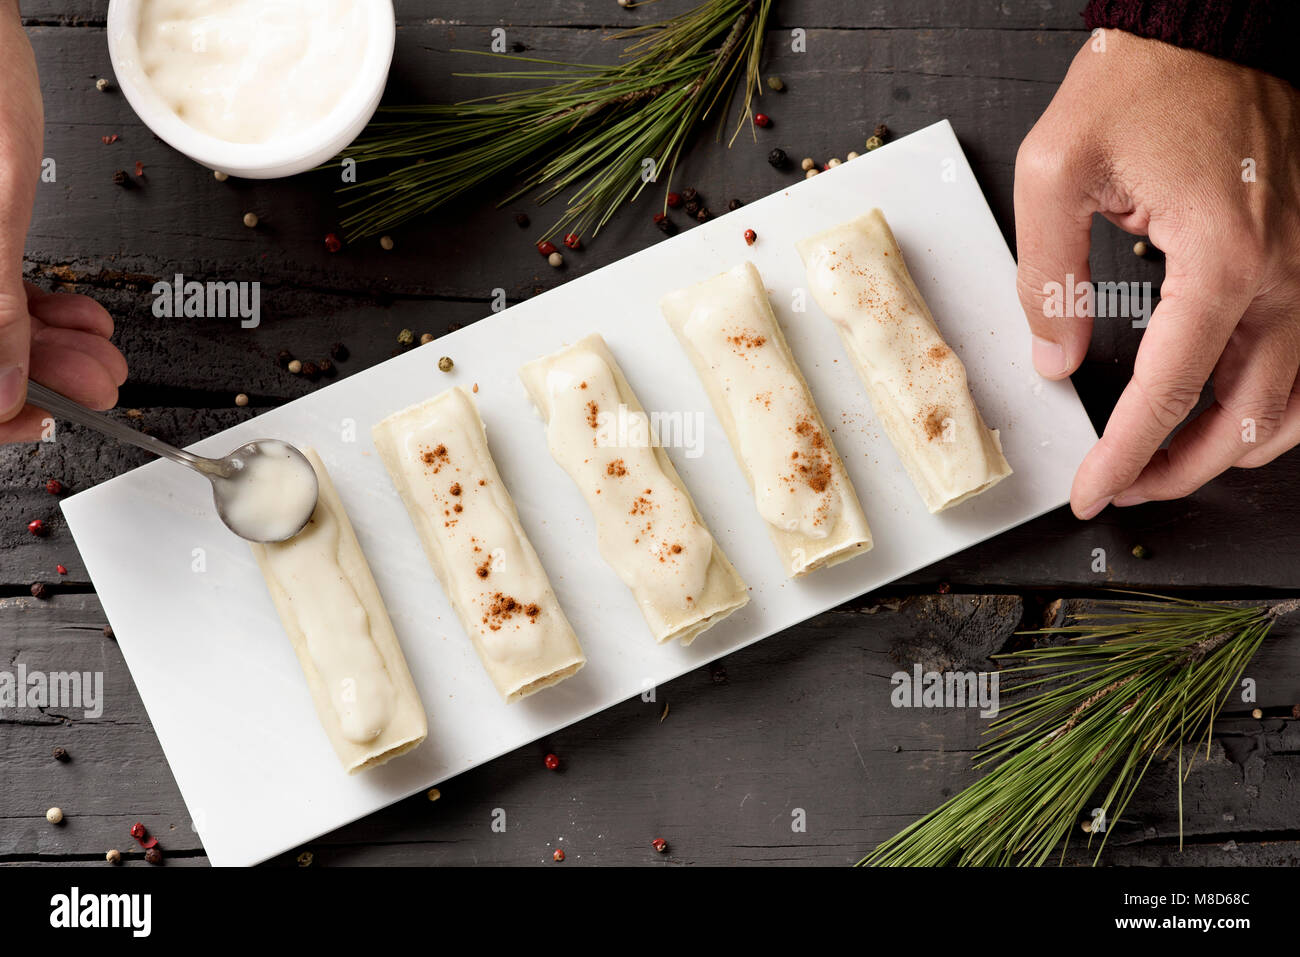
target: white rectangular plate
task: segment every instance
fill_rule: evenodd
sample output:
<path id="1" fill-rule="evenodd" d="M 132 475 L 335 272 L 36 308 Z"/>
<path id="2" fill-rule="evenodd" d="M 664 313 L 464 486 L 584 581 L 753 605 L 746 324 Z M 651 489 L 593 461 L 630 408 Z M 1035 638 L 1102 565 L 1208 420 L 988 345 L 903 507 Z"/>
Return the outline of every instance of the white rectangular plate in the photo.
<path id="1" fill-rule="evenodd" d="M 198 443 L 195 452 L 220 455 L 253 438 L 278 437 L 320 450 L 356 527 L 429 713 L 429 740 L 413 753 L 355 778 L 344 775 L 319 725 L 302 675 L 248 547 L 218 524 L 204 480 L 167 462 L 152 463 L 70 498 L 62 507 L 207 852 L 214 865 L 245 865 L 266 859 L 1066 503 L 1073 472 L 1096 436 L 1070 383 L 1041 381 L 1031 369 L 1027 328 L 1016 296 L 1014 262 L 946 120 L 444 337 Z M 655 645 L 629 592 L 600 559 L 587 511 L 576 487 L 548 455 L 545 432 L 516 375 L 519 365 L 594 331 L 602 332 L 648 411 L 696 413 L 699 455 L 669 450 L 714 534 L 751 588 L 752 602 L 687 648 Z M 555 688 L 508 707 L 499 700 L 436 581 L 370 440 L 371 424 L 456 383 L 474 385 L 495 458 L 590 661 L 584 670 Z M 663 294 L 720 272 L 747 257 L 755 262 L 861 498 L 876 540 L 874 551 L 796 583 L 786 580 L 741 474 L 695 374 L 657 309 Z M 984 495 L 941 515 L 929 515 L 876 421 L 831 324 L 807 295 L 806 311 L 794 309 L 806 281 L 794 241 L 861 214 L 882 207 L 946 338 L 966 363 L 979 408 L 1001 437 L 1016 474 Z M 435 368 L 443 353 L 456 360 L 451 375 Z M 753 248 L 742 241 L 748 227 L 760 236 Z"/>

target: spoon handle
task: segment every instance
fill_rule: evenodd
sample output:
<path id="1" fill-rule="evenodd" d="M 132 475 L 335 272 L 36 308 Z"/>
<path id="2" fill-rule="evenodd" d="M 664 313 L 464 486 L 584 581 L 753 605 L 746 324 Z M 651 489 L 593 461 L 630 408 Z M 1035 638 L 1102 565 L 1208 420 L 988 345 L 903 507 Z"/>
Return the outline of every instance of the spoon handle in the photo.
<path id="1" fill-rule="evenodd" d="M 33 381 L 29 381 L 27 395 L 29 403 L 46 410 L 54 415 L 96 430 L 110 437 L 145 450 L 155 455 L 195 469 L 207 475 L 223 475 L 225 471 L 218 462 L 174 447 L 152 436 L 143 433 L 130 426 L 89 409 L 67 397 Z"/>

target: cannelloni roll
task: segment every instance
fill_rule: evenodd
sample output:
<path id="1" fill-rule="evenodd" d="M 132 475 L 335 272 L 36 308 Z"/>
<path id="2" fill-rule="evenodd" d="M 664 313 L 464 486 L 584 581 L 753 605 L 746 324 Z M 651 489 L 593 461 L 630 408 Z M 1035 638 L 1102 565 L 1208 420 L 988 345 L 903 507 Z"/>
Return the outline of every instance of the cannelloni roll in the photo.
<path id="1" fill-rule="evenodd" d="M 319 495 L 316 509 L 305 528 L 286 542 L 251 545 L 281 620 L 299 660 L 321 722 L 338 757 L 349 774 L 379 765 L 420 745 L 427 735 L 426 715 L 384 605 L 345 510 L 316 451 L 303 450 L 318 477 Z"/>
<path id="2" fill-rule="evenodd" d="M 373 428 L 374 443 L 411 517 L 428 558 L 498 692 L 507 702 L 520 699 L 575 674 L 587 661 L 520 521 L 513 501 L 491 457 L 482 421 L 469 394 L 458 387 L 388 417 Z"/>
<path id="3" fill-rule="evenodd" d="M 748 601 L 747 587 L 711 535 L 668 456 L 653 434 L 649 419 L 602 337 L 595 333 L 566 348 L 524 365 L 519 376 L 546 422 L 550 453 L 577 484 L 595 519 L 601 555 L 633 593 L 655 639 L 661 643 L 677 638 L 685 645 Z"/>
<path id="4" fill-rule="evenodd" d="M 911 478 L 932 514 L 987 490 L 1013 472 L 1001 450 L 998 432 L 988 429 L 972 397 L 962 361 L 945 342 L 909 272 L 888 223 L 878 208 L 864 216 L 797 243 L 814 299 L 834 321 L 877 414 Z"/>
<path id="5" fill-rule="evenodd" d="M 853 486 L 771 308 L 757 268 L 748 261 L 716 277 L 668 295 L 661 303 L 662 312 L 695 366 L 755 496 L 758 511 L 766 523 L 789 576 L 794 577 L 849 559 L 872 548 L 871 534 Z"/>

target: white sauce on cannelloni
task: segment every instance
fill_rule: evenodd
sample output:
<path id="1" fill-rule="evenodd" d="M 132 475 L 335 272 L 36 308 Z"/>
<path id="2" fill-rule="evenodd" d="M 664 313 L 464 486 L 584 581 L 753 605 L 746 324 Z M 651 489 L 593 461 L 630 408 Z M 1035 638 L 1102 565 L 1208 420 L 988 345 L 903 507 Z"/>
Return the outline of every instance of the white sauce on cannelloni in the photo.
<path id="1" fill-rule="evenodd" d="M 339 558 L 341 531 L 339 519 L 321 502 L 306 527 L 287 542 L 265 544 L 265 558 L 275 580 L 285 592 L 312 661 L 329 694 L 345 738 L 362 744 L 378 737 L 388 724 L 395 706 L 395 691 L 382 655 L 372 637 L 368 615 Z"/>
<path id="2" fill-rule="evenodd" d="M 555 358 L 544 379 L 550 410 L 547 432 L 550 452 L 578 486 L 596 519 L 600 553 L 624 583 L 638 592 L 643 604 L 652 610 L 677 611 L 688 608 L 705 587 L 714 546 L 710 534 L 696 519 L 688 497 L 663 471 L 655 454 L 648 416 L 623 404 L 610 366 L 597 353 L 577 351 Z"/>
<path id="3" fill-rule="evenodd" d="M 843 507 L 836 481 L 834 450 L 821 425 L 819 415 L 796 370 L 775 339 L 774 321 L 746 288 L 728 282 L 726 289 L 696 289 L 682 332 L 716 378 L 733 419 L 739 451 L 752 476 L 758 511 L 767 522 L 782 530 L 822 539 L 831 533 Z"/>
<path id="4" fill-rule="evenodd" d="M 561 616 L 549 613 L 555 601 L 543 568 L 525 544 L 505 489 L 501 488 L 476 424 L 451 401 L 435 406 L 421 426 L 407 433 L 401 443 L 401 464 L 413 499 L 426 518 L 431 531 L 441 544 L 449 582 L 477 632 L 485 654 L 497 662 L 516 662 L 542 656 L 552 632 L 559 628 L 567 637 L 569 629 Z"/>

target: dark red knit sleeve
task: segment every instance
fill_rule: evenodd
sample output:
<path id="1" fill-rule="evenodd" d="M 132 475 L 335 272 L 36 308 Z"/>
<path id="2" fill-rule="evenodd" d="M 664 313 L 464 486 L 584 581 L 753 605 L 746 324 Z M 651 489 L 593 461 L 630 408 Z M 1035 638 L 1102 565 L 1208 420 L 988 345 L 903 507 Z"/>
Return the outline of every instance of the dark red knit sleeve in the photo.
<path id="1" fill-rule="evenodd" d="M 1088 29 L 1111 28 L 1197 50 L 1283 77 L 1294 85 L 1300 86 L 1300 59 L 1295 46 L 1300 37 L 1300 0 L 1089 0 L 1083 15 Z"/>

